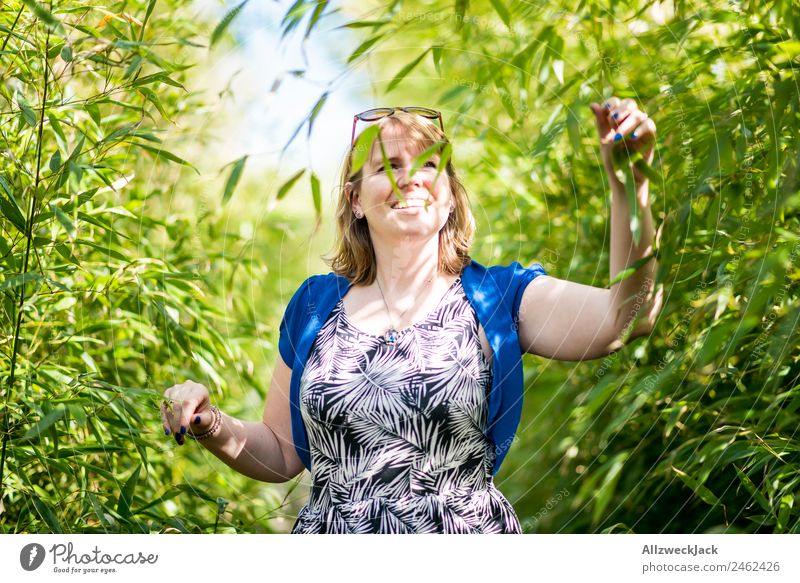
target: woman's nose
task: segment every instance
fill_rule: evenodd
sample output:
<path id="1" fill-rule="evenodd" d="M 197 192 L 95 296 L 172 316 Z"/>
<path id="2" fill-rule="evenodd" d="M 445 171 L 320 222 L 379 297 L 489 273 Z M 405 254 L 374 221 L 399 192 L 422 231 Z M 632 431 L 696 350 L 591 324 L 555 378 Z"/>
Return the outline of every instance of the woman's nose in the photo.
<path id="1" fill-rule="evenodd" d="M 423 184 L 418 172 L 413 175 L 414 176 L 409 176 L 410 168 L 403 168 L 399 170 L 399 176 L 397 180 L 398 187 L 401 189 L 406 189 L 412 186 L 419 187 Z"/>

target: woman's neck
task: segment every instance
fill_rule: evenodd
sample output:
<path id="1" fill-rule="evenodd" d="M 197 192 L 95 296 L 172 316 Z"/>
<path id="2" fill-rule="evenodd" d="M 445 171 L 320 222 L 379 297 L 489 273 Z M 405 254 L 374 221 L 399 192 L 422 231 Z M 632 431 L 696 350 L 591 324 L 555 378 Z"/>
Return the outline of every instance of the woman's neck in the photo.
<path id="1" fill-rule="evenodd" d="M 411 291 L 415 292 L 421 289 L 431 279 L 430 287 L 434 287 L 436 280 L 439 276 L 438 235 L 426 241 L 421 241 L 412 237 L 408 237 L 401 241 L 388 244 L 373 240 L 373 247 L 375 252 L 377 269 L 377 277 L 384 294 L 390 297 L 401 297 Z"/>

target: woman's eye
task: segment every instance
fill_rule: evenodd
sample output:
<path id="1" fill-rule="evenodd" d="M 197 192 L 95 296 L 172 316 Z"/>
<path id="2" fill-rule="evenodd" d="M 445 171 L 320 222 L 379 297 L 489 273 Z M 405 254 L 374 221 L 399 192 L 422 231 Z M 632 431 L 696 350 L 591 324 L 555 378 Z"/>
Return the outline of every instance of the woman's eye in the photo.
<path id="1" fill-rule="evenodd" d="M 428 161 L 425 165 L 427 167 L 435 168 L 437 167 L 436 163 L 432 161 Z"/>

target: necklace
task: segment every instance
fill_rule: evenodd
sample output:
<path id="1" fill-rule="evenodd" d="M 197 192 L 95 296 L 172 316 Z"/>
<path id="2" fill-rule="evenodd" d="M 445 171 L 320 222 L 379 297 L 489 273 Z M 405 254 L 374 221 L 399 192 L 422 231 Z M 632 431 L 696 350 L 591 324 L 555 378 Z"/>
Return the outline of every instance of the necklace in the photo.
<path id="1" fill-rule="evenodd" d="M 389 329 L 384 333 L 384 341 L 386 345 L 395 346 L 398 338 L 398 332 L 393 324 L 390 311 L 378 279 L 376 275 L 375 279 L 387 310 L 387 313 L 389 317 L 390 325 Z M 432 275 L 420 290 L 421 291 L 429 285 L 433 279 Z M 411 306 L 407 307 L 398 318 L 402 320 L 403 315 L 409 310 Z M 411 305 L 413 305 L 413 301 Z"/>

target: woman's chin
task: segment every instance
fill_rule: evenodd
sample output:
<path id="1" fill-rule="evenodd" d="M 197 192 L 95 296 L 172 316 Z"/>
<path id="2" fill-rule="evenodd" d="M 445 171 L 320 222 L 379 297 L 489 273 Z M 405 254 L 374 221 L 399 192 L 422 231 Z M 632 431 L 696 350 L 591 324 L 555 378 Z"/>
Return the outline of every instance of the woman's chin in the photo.
<path id="1" fill-rule="evenodd" d="M 395 220 L 381 226 L 380 230 L 383 235 L 388 238 L 400 237 L 404 238 L 409 237 L 418 237 L 422 239 L 427 239 L 436 236 L 440 230 L 435 224 L 430 221 L 411 220 L 405 219 Z"/>

